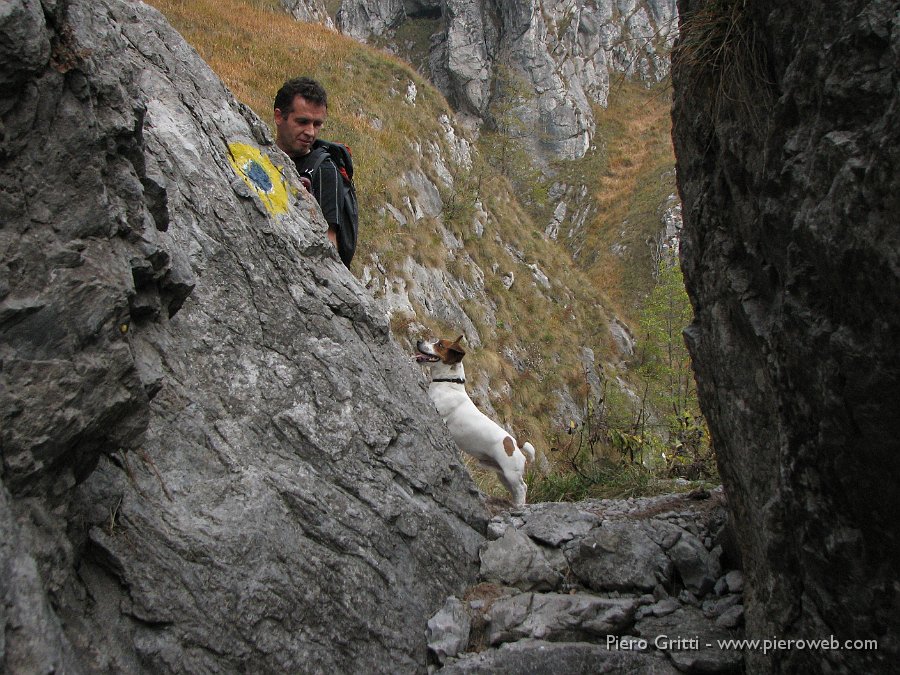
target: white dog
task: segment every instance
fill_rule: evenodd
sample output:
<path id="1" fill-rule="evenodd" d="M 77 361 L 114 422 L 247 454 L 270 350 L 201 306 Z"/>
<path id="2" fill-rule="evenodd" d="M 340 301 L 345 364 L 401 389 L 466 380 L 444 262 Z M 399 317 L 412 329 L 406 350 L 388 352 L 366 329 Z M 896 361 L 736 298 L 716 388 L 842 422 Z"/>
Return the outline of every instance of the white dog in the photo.
<path id="1" fill-rule="evenodd" d="M 444 339 L 417 342 L 416 361 L 430 365 L 432 377 L 428 392 L 459 448 L 473 457 L 482 465 L 495 471 L 512 496 L 515 505 L 520 506 L 525 503 L 527 487 L 523 477 L 526 461 L 535 461 L 535 448 L 527 442 L 520 446 L 510 434 L 480 411 L 468 396 L 465 389 L 465 374 L 462 362 L 465 352 L 460 344 L 463 335 L 452 342 Z"/>

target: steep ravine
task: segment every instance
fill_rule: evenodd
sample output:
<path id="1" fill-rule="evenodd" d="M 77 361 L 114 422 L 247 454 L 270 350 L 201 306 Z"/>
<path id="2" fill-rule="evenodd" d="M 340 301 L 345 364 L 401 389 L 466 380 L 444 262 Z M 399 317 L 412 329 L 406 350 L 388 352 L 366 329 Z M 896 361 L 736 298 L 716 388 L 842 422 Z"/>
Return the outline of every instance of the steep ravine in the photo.
<path id="1" fill-rule="evenodd" d="M 0 659 L 5 672 L 137 673 L 228 672 L 424 672 L 437 656 L 429 652 L 428 625 L 435 613 L 483 582 L 496 584 L 513 609 L 540 591 L 558 626 L 535 632 L 494 615 L 498 644 L 555 636 L 569 642 L 576 663 L 586 638 L 601 645 L 611 631 L 629 631 L 684 609 L 709 626 L 739 604 L 739 589 L 724 581 L 721 504 L 716 503 L 709 527 L 685 514 L 608 528 L 602 515 L 620 505 L 536 506 L 493 523 L 425 393 L 421 374 L 391 339 L 383 309 L 340 263 L 324 237 L 324 225 L 261 121 L 235 98 L 156 12 L 138 2 L 115 0 L 44 3 L 15 0 L 0 22 L 5 62 L 0 173 L 9 189 L 1 192 L 0 407 L 3 485 L 0 494 L 0 607 L 4 628 Z M 636 540 L 648 559 L 632 598 L 603 597 L 628 591 L 602 579 L 615 558 L 594 553 L 607 528 L 614 535 Z M 537 586 L 512 577 L 519 546 L 549 579 Z M 618 618 L 569 627 L 566 611 L 610 609 Z M 582 576 L 583 593 L 569 603 L 568 564 Z M 624 662 L 667 664 L 665 654 L 654 652 Z M 727 632 L 739 625 L 740 615 L 732 611 Z M 493 573 L 484 564 L 491 558 L 502 561 Z M 505 659 L 493 651 L 474 658 Z"/>
<path id="2" fill-rule="evenodd" d="M 382 308 L 340 263 L 324 236 L 324 225 L 261 121 L 231 94 L 158 13 L 134 0 L 13 1 L 0 17 L 4 88 L 0 101 L 3 116 L 0 251 L 0 431 L 3 487 L 0 491 L 0 608 L 4 626 L 0 657 L 5 672 L 359 672 L 424 672 L 429 662 L 427 621 L 449 601 L 478 584 L 490 516 L 424 392 L 422 375 L 391 338 Z M 695 550 L 699 560 L 718 560 L 712 535 Z M 592 548 L 582 547 L 576 560 L 589 567 Z M 681 582 L 673 576 L 663 579 L 673 593 Z M 667 549 L 685 534 L 666 536 Z"/>

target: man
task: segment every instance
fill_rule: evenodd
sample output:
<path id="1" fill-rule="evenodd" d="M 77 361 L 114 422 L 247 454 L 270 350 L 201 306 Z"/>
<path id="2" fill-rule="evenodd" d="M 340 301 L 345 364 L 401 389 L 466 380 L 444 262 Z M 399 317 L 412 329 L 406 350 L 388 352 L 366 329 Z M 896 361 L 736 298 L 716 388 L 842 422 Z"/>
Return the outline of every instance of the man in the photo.
<path id="1" fill-rule="evenodd" d="M 317 81 L 306 77 L 299 77 L 286 81 L 276 94 L 274 102 L 274 120 L 277 146 L 292 158 L 301 176 L 308 176 L 311 184 L 310 191 L 319 204 L 328 226 L 328 238 L 337 248 L 342 261 L 349 268 L 355 247 L 355 232 L 351 234 L 349 224 L 342 221 L 342 183 L 342 178 L 336 165 L 324 149 L 314 148 L 317 137 L 327 117 L 327 92 Z M 320 153 L 325 153 L 324 160 Z"/>

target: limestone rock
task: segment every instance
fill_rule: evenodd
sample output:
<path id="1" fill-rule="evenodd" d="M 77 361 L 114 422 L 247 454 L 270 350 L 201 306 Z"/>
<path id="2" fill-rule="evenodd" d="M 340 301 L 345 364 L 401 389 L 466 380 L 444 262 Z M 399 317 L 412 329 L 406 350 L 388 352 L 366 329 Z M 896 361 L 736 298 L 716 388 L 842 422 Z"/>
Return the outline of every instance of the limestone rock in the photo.
<path id="1" fill-rule="evenodd" d="M 566 503 L 535 504 L 523 526 L 523 531 L 536 541 L 555 547 L 559 547 L 566 542 L 585 534 L 598 524 L 599 519 L 596 515 L 581 508 L 576 504 Z"/>
<path id="2" fill-rule="evenodd" d="M 725 628 L 735 628 L 742 622 L 744 614 L 744 606 L 734 606 L 722 613 L 716 620 L 716 625 Z"/>
<path id="3" fill-rule="evenodd" d="M 644 529 L 631 527 L 624 523 L 609 523 L 594 529 L 586 536 L 567 546 L 566 556 L 574 573 L 586 586 L 599 591 L 623 591 L 632 590 L 651 591 L 658 584 L 666 581 L 671 574 L 672 564 L 660 546 L 654 542 Z"/>
<path id="4" fill-rule="evenodd" d="M 720 3 L 680 0 L 678 13 L 685 18 L 675 59 L 673 120 L 679 190 L 683 201 L 682 266 L 696 316 L 687 333 L 703 409 L 710 426 L 744 564 L 747 635 L 789 639 L 833 635 L 840 639 L 878 639 L 879 650 L 796 650 L 748 655 L 753 672 L 887 672 L 900 656 L 900 594 L 893 562 L 900 559 L 900 543 L 895 520 L 900 507 L 900 415 L 900 270 L 900 197 L 896 179 L 900 158 L 900 40 L 896 1 L 848 0 L 823 5 L 805 0 L 786 4 L 771 0 L 735 5 L 736 12 L 721 24 Z M 716 25 L 744 38 L 732 42 Z"/>
<path id="5" fill-rule="evenodd" d="M 523 533 L 511 528 L 501 538 L 485 544 L 480 554 L 481 564 L 481 576 L 486 581 L 495 581 L 524 590 L 535 589 L 546 590 L 558 588 L 563 578 L 539 546 Z"/>
<path id="6" fill-rule="evenodd" d="M 634 599 L 620 599 L 600 598 L 589 594 L 523 593 L 501 599 L 492 604 L 487 614 L 488 620 L 487 642 L 492 645 L 528 638 L 542 639 L 558 642 L 575 642 L 619 633 L 631 627 L 638 602 Z"/>
<path id="7" fill-rule="evenodd" d="M 676 570 L 687 588 L 696 595 L 705 595 L 713 589 L 721 572 L 721 568 L 715 556 L 711 556 L 697 537 L 685 532 L 673 546 L 666 553 L 672 561 Z"/>
<path id="8" fill-rule="evenodd" d="M 403 0 L 378 0 L 374 2 L 341 2 L 337 17 L 337 24 L 343 32 L 357 39 L 364 39 L 371 35 L 380 35 L 399 26 L 402 22 L 406 15 Z"/>
<path id="9" fill-rule="evenodd" d="M 320 23 L 328 27 L 334 28 L 334 21 L 328 13 L 324 0 L 281 0 L 283 7 L 297 20 L 310 23 Z"/>
<path id="10" fill-rule="evenodd" d="M 364 662 L 375 672 L 413 672 L 426 667 L 425 621 L 452 595 L 473 582 L 487 514 L 407 355 L 391 338 L 379 305 L 337 259 L 316 207 L 304 196 L 291 162 L 275 147 L 265 124 L 237 101 L 155 9 L 134 0 L 14 0 L 0 9 L 0 50 L 4 50 L 0 155 L 0 444 L 3 464 L 0 521 L 1 670 L 8 672 L 347 672 Z"/>
<path id="11" fill-rule="evenodd" d="M 454 657 L 466 650 L 469 641 L 471 622 L 462 602 L 454 597 L 450 597 L 442 609 L 429 620 L 427 626 L 427 638 L 429 651 L 434 654 L 440 663 L 444 663 L 448 657 Z"/>
<path id="12" fill-rule="evenodd" d="M 668 654 L 675 666 L 681 671 L 715 673 L 741 672 L 743 663 L 743 656 L 741 650 L 722 648 L 722 644 L 735 637 L 733 633 L 719 624 L 711 625 L 704 618 L 699 610 L 691 607 L 683 607 L 670 614 L 660 617 L 648 617 L 636 622 L 635 631 L 660 650 Z"/>
<path id="13" fill-rule="evenodd" d="M 626 500 L 590 500 L 573 504 L 533 504 L 494 516 L 488 528 L 489 543 L 482 549 L 481 583 L 467 590 L 461 604 L 453 597 L 433 619 L 447 636 L 468 635 L 469 642 L 462 651 L 454 641 L 455 658 L 436 655 L 442 666 L 439 672 L 561 672 L 586 675 L 599 672 L 674 672 L 673 668 L 693 672 L 722 673 L 741 672 L 743 653 L 720 645 L 718 641 L 743 637 L 741 594 L 715 595 L 712 589 L 727 586 L 726 578 L 737 570 L 727 570 L 713 583 L 702 583 L 691 593 L 678 570 L 721 570 L 722 548 L 711 543 L 719 539 L 726 520 L 721 490 L 716 489 L 700 502 L 676 495 Z M 545 580 L 548 567 L 554 570 L 558 580 L 542 587 L 532 581 Z M 629 576 L 628 571 L 609 571 L 617 566 L 639 567 L 639 574 Z M 696 544 L 709 541 L 711 548 Z M 651 565 L 638 562 L 644 556 Z"/>
<path id="14" fill-rule="evenodd" d="M 526 640 L 504 645 L 499 649 L 471 655 L 441 670 L 442 675 L 517 675 L 521 673 L 565 673 L 569 674 L 626 673 L 633 675 L 676 675 L 680 672 L 661 655 L 629 651 L 610 651 L 605 646 L 588 643 L 559 643 L 534 640 Z"/>
<path id="15" fill-rule="evenodd" d="M 53 610 L 42 581 L 39 567 L 40 554 L 22 545 L 24 539 L 32 539 L 30 529 L 19 524 L 10 503 L 10 497 L 5 487 L 0 485 L 0 619 L 4 627 L 4 635 L 0 643 L 0 659 L 4 672 L 15 673 L 59 672 L 82 672 L 59 618 Z"/>

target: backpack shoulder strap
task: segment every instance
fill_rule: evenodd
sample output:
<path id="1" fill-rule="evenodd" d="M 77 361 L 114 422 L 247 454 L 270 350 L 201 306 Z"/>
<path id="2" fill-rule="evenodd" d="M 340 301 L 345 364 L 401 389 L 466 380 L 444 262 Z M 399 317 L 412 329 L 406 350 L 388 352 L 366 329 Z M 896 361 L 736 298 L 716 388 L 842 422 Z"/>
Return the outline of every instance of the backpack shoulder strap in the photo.
<path id="1" fill-rule="evenodd" d="M 317 171 L 326 158 L 330 157 L 330 153 L 327 148 L 321 143 L 323 142 L 317 140 L 314 144 L 311 151 L 311 164 L 309 164 L 306 170 L 311 174 Z"/>

